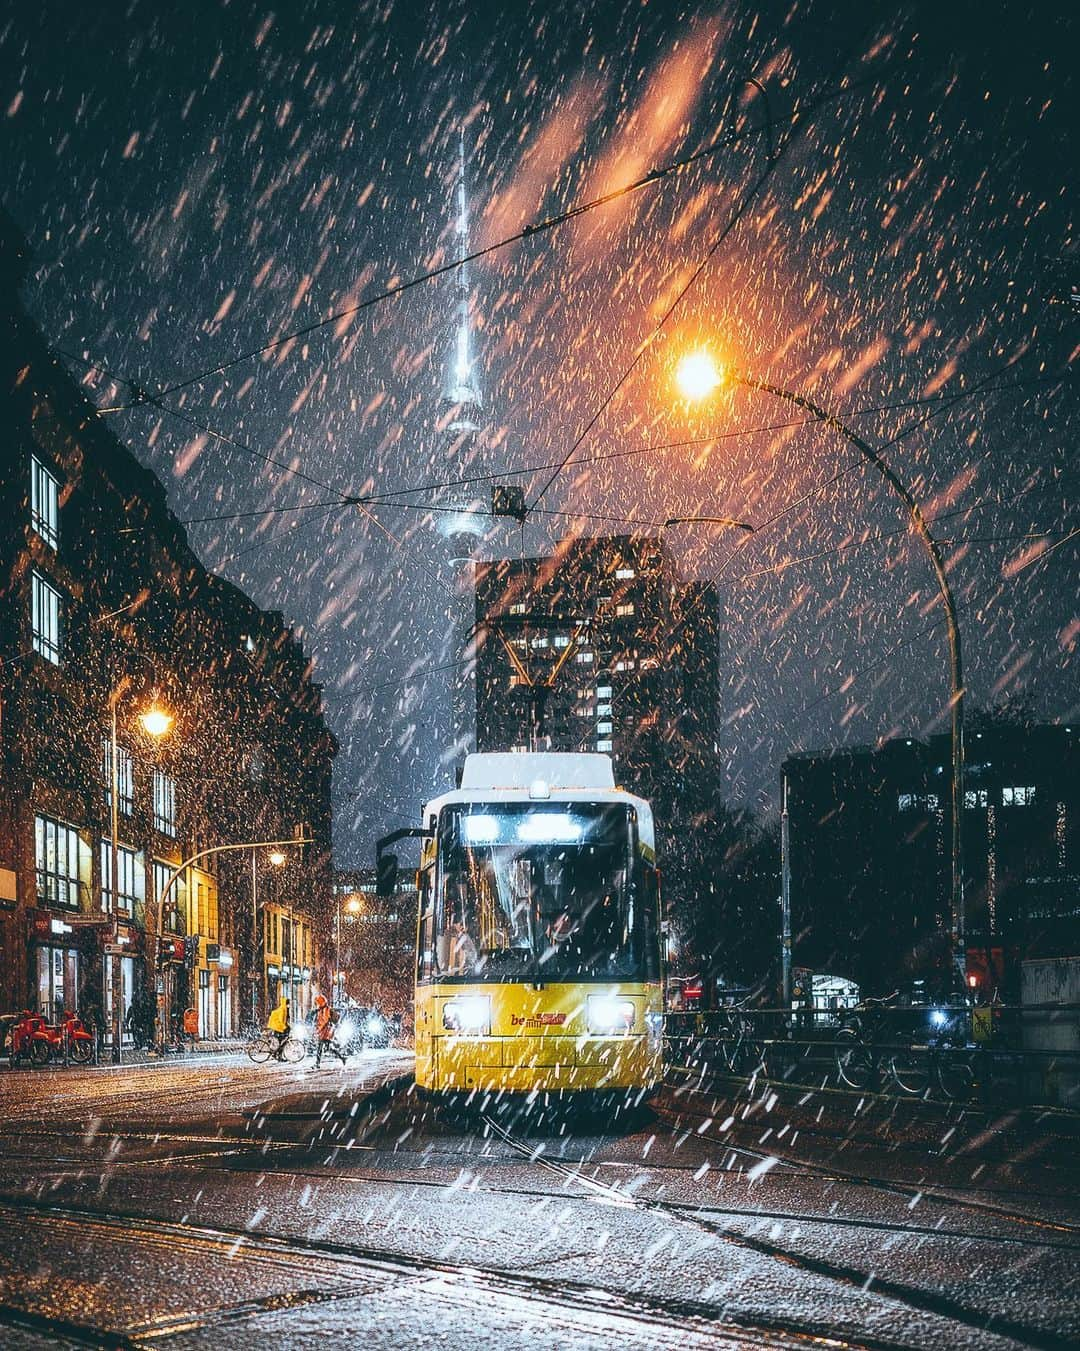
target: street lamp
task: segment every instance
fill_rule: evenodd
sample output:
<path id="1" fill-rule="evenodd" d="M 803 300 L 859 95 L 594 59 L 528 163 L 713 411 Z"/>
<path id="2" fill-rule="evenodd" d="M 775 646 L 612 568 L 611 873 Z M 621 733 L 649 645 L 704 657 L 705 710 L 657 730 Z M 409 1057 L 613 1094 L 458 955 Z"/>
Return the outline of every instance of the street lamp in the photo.
<path id="1" fill-rule="evenodd" d="M 685 354 L 676 368 L 676 382 L 683 396 L 691 402 L 706 398 L 722 386 L 737 385 L 778 398 L 809 413 L 818 422 L 842 435 L 878 472 L 902 502 L 930 560 L 944 608 L 948 632 L 951 729 L 951 849 L 950 930 L 951 987 L 954 994 L 962 994 L 964 986 L 965 952 L 965 929 L 962 845 L 964 722 L 961 640 L 955 604 L 940 550 L 911 491 L 864 439 L 809 398 L 716 362 L 706 349 Z M 784 1006 L 790 1004 L 790 937 L 784 942 Z M 790 934 L 789 886 L 785 880 L 782 897 L 785 909 L 785 934 Z M 784 807 L 786 817 L 786 787 Z"/>
<path id="2" fill-rule="evenodd" d="M 335 995 L 334 1003 L 340 1005 L 343 992 L 345 976 L 341 964 L 341 940 L 343 917 L 343 910 L 355 917 L 360 914 L 363 908 L 362 900 L 354 894 L 349 896 L 347 901 L 339 894 L 335 918 L 335 975 L 334 979 Z"/>
<path id="3" fill-rule="evenodd" d="M 112 935 L 110 1019 L 113 1063 L 122 1063 L 122 972 L 120 956 L 119 931 L 119 782 L 118 705 L 128 685 L 128 678 L 124 677 L 110 695 L 110 877 L 111 889 Z M 168 733 L 174 720 L 171 714 L 159 707 L 156 694 L 149 708 L 138 715 L 138 721 L 148 735 L 159 739 Z"/>

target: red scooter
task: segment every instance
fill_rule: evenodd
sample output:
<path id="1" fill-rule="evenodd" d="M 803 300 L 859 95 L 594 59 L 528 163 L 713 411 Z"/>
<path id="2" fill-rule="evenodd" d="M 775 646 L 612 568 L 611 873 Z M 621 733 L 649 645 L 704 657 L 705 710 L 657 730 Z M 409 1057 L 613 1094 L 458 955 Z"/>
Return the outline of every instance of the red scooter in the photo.
<path id="1" fill-rule="evenodd" d="M 27 1009 L 18 1014 L 6 1015 L 3 1020 L 5 1024 L 4 1049 L 8 1055 L 11 1068 L 15 1068 L 19 1061 L 25 1061 L 38 1066 L 46 1064 L 51 1055 L 50 1033 L 56 1029 L 49 1029 L 43 1017 Z"/>
<path id="2" fill-rule="evenodd" d="M 66 1040 L 68 1058 L 75 1064 L 87 1064 L 93 1059 L 95 1040 L 94 1034 L 88 1029 L 82 1019 L 78 1017 L 74 1011 L 67 1011 L 59 1028 L 61 1055 Z"/>

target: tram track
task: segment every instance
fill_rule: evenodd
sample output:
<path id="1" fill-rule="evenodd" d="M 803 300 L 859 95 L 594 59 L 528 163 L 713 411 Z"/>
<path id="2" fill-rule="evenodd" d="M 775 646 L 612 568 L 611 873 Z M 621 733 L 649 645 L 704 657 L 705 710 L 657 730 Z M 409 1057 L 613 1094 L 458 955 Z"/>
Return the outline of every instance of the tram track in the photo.
<path id="1" fill-rule="evenodd" d="M 973 1197 L 952 1195 L 950 1190 L 917 1182 L 885 1178 L 869 1173 L 861 1173 L 796 1157 L 776 1149 L 768 1150 L 742 1145 L 698 1127 L 686 1126 L 687 1132 L 697 1138 L 722 1147 L 723 1151 L 755 1159 L 760 1164 L 774 1159 L 778 1166 L 804 1174 L 809 1173 L 824 1179 L 892 1194 L 909 1200 L 928 1201 L 989 1215 L 1023 1225 L 1067 1234 L 1080 1234 L 1080 1224 L 1062 1220 L 1050 1220 Z M 679 1127 L 685 1125 L 680 1115 L 654 1106 L 657 1116 Z"/>
<path id="2" fill-rule="evenodd" d="M 54 1236 L 125 1243 L 182 1256 L 195 1254 L 253 1263 L 310 1281 L 312 1271 L 318 1269 L 319 1289 L 306 1284 L 296 1291 L 247 1298 L 205 1309 L 186 1309 L 110 1330 L 0 1302 L 0 1324 L 58 1335 L 82 1345 L 132 1349 L 202 1332 L 223 1334 L 233 1323 L 314 1305 L 394 1292 L 404 1284 L 422 1284 L 430 1296 L 473 1310 L 478 1298 L 506 1306 L 517 1304 L 556 1322 L 560 1330 L 604 1331 L 616 1345 L 636 1333 L 678 1334 L 681 1346 L 693 1351 L 715 1347 L 721 1334 L 729 1344 L 754 1347 L 828 1343 L 838 1348 L 895 1351 L 902 1343 L 875 1337 L 853 1337 L 836 1327 L 740 1313 L 699 1300 L 613 1291 L 583 1282 L 429 1258 L 355 1244 L 231 1226 L 178 1223 L 129 1212 L 4 1198 L 0 1210 L 13 1219 L 44 1225 Z"/>
<path id="3" fill-rule="evenodd" d="M 665 1201 L 637 1197 L 586 1176 L 559 1161 L 544 1157 L 525 1141 L 519 1139 L 488 1115 L 484 1122 L 506 1145 L 541 1167 L 577 1180 L 587 1189 L 605 1197 L 612 1203 L 671 1217 L 713 1235 L 730 1244 L 791 1265 L 810 1274 L 826 1277 L 843 1286 L 882 1295 L 910 1309 L 948 1319 L 972 1331 L 992 1333 L 1012 1338 L 1041 1351 L 1072 1351 L 1076 1341 L 1051 1331 L 974 1308 L 944 1295 L 884 1277 L 851 1265 L 800 1253 L 755 1235 L 734 1232 L 700 1214 Z"/>

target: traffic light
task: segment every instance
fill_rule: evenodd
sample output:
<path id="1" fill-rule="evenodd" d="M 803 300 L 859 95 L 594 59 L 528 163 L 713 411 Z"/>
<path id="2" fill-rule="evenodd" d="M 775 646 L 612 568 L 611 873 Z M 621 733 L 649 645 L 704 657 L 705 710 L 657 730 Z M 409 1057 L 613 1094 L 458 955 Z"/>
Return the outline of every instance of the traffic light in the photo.
<path id="1" fill-rule="evenodd" d="M 177 963 L 185 961 L 185 939 L 178 937 L 164 937 L 160 942 L 158 958 L 160 967 L 171 963 Z"/>
<path id="2" fill-rule="evenodd" d="M 184 941 L 184 964 L 189 970 L 197 966 L 199 952 L 200 936 L 199 934 L 185 936 Z"/>

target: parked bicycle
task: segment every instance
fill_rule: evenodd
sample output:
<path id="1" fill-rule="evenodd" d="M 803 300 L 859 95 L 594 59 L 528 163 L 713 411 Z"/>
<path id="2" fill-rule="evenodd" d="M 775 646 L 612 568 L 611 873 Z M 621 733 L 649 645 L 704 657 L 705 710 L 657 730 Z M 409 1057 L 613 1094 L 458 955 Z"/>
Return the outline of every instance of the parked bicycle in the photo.
<path id="1" fill-rule="evenodd" d="M 890 1027 L 889 1012 L 896 993 L 881 999 L 867 999 L 845 1021 L 835 1040 L 834 1057 L 838 1079 L 846 1086 L 859 1091 L 876 1089 L 884 1084 L 910 1096 L 925 1096 L 935 1089 L 944 1097 L 958 1099 L 969 1097 L 975 1084 L 974 1049 L 967 1044 L 966 1021 L 962 1012 L 939 1009 L 930 1010 L 924 1036 L 913 1037 L 914 1028 L 900 1029 L 895 1023 Z"/>
<path id="2" fill-rule="evenodd" d="M 743 1005 L 729 1005 L 718 1010 L 717 1035 L 720 1042 L 720 1052 L 725 1068 L 732 1074 L 755 1074 L 764 1067 L 765 1053 L 765 1043 L 756 1033 L 755 1025 Z"/>

